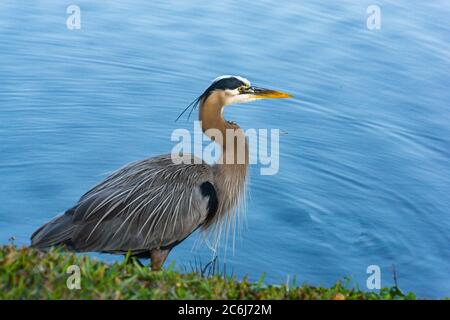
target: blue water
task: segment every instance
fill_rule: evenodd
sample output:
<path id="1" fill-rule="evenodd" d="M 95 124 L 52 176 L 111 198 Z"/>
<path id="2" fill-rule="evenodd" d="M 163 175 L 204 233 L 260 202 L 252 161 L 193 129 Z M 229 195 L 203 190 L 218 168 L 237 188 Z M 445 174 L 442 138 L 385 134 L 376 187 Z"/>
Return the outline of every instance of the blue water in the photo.
<path id="1" fill-rule="evenodd" d="M 450 4 L 446 1 L 256 1 L 252 4 L 240 1 L 226 1 L 219 5 L 206 1 L 75 1 L 81 7 L 81 30 L 68 30 L 66 25 L 68 1 L 2 1 L 0 8 L 0 243 L 5 244 L 12 235 L 18 245 L 29 244 L 29 236 L 37 227 L 71 206 L 84 192 L 110 172 L 128 162 L 168 152 L 174 147 L 169 135 L 177 127 L 192 129 L 192 120 L 175 123 L 174 118 L 219 74 L 237 74 L 245 76 L 257 85 L 278 88 L 294 94 L 294 99 L 281 101 L 271 100 L 227 108 L 226 116 L 246 128 L 280 128 L 283 132 L 280 143 L 280 167 L 277 176 L 260 176 L 258 166 L 252 166 L 246 223 L 236 243 L 234 256 L 229 249 L 226 259 L 227 269 L 255 280 L 265 271 L 267 283 L 284 283 L 295 275 L 298 281 L 327 286 L 346 276 L 352 277 L 353 283 L 366 290 L 366 268 L 370 265 L 380 265 L 382 285 L 392 285 L 392 264 L 396 267 L 400 287 L 424 297 L 450 296 Z M 200 257 L 205 263 L 212 254 L 206 246 L 194 249 L 195 235 L 174 250 L 169 259 L 184 268 Z M 381 6 L 381 30 L 366 29 L 366 9 L 371 3 Z M 117 258 L 102 255 L 108 262 Z"/>

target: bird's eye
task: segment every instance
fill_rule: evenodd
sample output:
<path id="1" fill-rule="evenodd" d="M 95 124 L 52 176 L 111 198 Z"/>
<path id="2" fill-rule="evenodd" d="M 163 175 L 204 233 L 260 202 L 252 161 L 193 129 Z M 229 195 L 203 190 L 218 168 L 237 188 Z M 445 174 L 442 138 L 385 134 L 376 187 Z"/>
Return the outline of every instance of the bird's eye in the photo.
<path id="1" fill-rule="evenodd" d="M 241 94 L 245 92 L 246 88 L 242 86 L 238 88 L 239 92 L 240 94 L 241 92 Z"/>

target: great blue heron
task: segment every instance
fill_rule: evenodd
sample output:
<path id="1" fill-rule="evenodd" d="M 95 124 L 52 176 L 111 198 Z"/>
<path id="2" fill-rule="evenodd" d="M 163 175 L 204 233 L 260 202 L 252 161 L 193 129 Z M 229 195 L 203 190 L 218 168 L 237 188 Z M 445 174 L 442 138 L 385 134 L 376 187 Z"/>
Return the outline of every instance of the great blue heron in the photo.
<path id="1" fill-rule="evenodd" d="M 79 252 L 101 252 L 123 254 L 130 252 L 133 257 L 151 258 L 151 269 L 159 270 L 172 249 L 199 228 L 209 230 L 233 216 L 245 188 L 248 163 L 248 147 L 244 144 L 245 161 L 241 162 L 235 161 L 218 161 L 215 165 L 210 165 L 191 155 L 193 163 L 174 163 L 171 154 L 158 156 L 128 164 L 112 174 L 81 197 L 74 207 L 40 227 L 31 237 L 32 246 L 45 250 L 53 246 L 64 246 L 68 249 Z M 223 107 L 235 103 L 243 103 L 262 98 L 288 98 L 289 94 L 277 91 L 253 87 L 247 79 L 237 76 L 222 76 L 215 79 L 205 92 L 190 105 L 192 110 L 199 106 L 199 116 L 203 132 L 211 138 L 216 139 L 210 133 L 212 128 L 223 133 L 223 139 L 215 141 L 222 146 L 221 160 L 226 159 L 230 142 L 225 132 L 230 129 L 235 133 L 234 140 L 245 135 L 236 123 L 223 119 Z"/>

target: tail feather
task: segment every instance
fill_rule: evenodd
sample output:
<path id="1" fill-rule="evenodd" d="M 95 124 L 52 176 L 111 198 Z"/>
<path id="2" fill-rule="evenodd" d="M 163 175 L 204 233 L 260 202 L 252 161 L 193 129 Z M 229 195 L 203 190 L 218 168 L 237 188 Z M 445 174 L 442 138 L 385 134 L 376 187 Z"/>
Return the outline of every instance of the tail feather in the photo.
<path id="1" fill-rule="evenodd" d="M 69 214 L 66 213 L 62 215 L 55 218 L 42 226 L 33 233 L 31 237 L 31 246 L 43 250 L 48 249 L 53 246 L 66 245 L 70 250 L 72 245 L 72 236 L 75 229 L 75 225 L 73 223 L 73 217 Z"/>

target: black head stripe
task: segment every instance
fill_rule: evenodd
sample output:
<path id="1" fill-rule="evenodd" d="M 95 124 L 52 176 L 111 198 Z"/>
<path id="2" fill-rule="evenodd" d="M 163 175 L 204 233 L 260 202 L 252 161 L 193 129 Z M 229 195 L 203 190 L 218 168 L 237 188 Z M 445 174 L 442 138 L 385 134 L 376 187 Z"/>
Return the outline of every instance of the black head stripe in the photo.
<path id="1" fill-rule="evenodd" d="M 189 113 L 188 119 L 193 111 L 198 107 L 200 103 L 210 96 L 214 90 L 228 90 L 226 89 L 232 90 L 236 89 L 242 86 L 248 86 L 248 84 L 238 78 L 233 76 L 226 77 L 220 78 L 212 83 L 201 95 L 189 104 L 177 118 L 176 121 L 189 109 L 191 109 Z"/>
<path id="2" fill-rule="evenodd" d="M 225 89 L 233 90 L 245 85 L 245 83 L 239 79 L 235 77 L 226 77 L 228 78 L 223 78 L 218 80 L 211 84 L 211 86 L 207 89 L 216 90 L 214 89 L 218 89 L 227 90 Z"/>
<path id="3" fill-rule="evenodd" d="M 242 86 L 246 86 L 246 83 L 235 77 L 226 77 L 228 78 L 223 78 L 216 81 L 211 84 L 205 91 L 200 98 L 204 99 L 208 97 L 214 90 L 228 90 L 226 89 L 232 90 L 236 89 Z"/>

